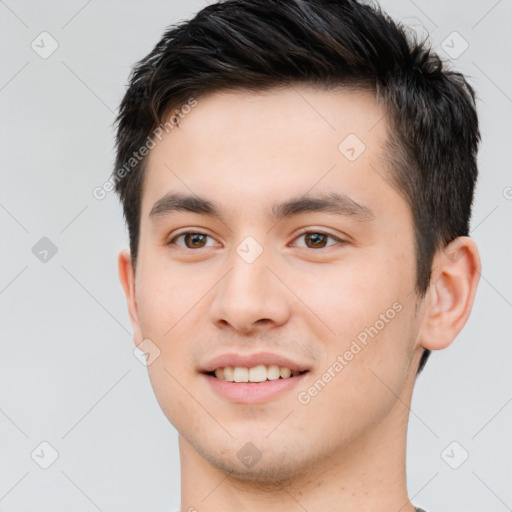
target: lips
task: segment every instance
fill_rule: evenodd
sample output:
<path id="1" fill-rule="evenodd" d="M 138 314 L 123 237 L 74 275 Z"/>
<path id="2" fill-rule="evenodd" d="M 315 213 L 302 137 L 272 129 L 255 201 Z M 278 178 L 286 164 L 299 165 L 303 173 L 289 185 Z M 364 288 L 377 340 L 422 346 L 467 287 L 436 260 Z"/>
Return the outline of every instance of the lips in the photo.
<path id="1" fill-rule="evenodd" d="M 230 382 L 216 377 L 209 374 L 200 374 L 215 397 L 219 398 L 231 404 L 248 405 L 263 404 L 282 399 L 292 400 L 289 394 L 301 383 L 307 374 L 307 371 L 296 376 L 274 380 L 268 380 L 256 383 L 248 382 Z"/>
<path id="2" fill-rule="evenodd" d="M 225 353 L 214 357 L 205 364 L 199 371 L 202 373 L 211 373 L 218 369 L 228 367 L 238 367 L 253 368 L 262 365 L 273 365 L 288 368 L 294 373 L 296 372 L 300 373 L 309 371 L 310 367 L 306 364 L 293 360 L 288 357 L 282 355 L 264 352 L 244 355 L 239 353 Z"/>

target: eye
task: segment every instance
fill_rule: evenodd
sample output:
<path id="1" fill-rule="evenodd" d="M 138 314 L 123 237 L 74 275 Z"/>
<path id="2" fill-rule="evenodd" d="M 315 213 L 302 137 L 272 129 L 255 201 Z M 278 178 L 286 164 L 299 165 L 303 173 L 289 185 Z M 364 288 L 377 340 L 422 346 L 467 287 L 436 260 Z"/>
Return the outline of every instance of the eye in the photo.
<path id="1" fill-rule="evenodd" d="M 206 243 L 206 239 L 211 237 L 204 233 L 192 231 L 188 231 L 180 234 L 172 238 L 166 245 L 177 245 L 180 247 L 187 249 L 200 249 L 204 247 L 207 247 Z M 175 243 L 182 237 L 184 237 L 185 246 Z"/>
<path id="2" fill-rule="evenodd" d="M 332 244 L 327 246 L 325 244 L 327 238 L 330 238 L 344 245 L 346 242 L 328 233 L 320 231 L 303 231 L 295 240 L 305 237 L 306 243 L 306 248 L 323 249 L 336 244 Z"/>
<path id="3" fill-rule="evenodd" d="M 179 247 L 186 249 L 199 249 L 211 246 L 206 244 L 207 238 L 214 239 L 206 234 L 201 232 L 191 231 L 187 231 L 174 236 L 166 245 L 176 245 Z M 302 248 L 323 249 L 337 244 L 335 243 L 326 246 L 326 240 L 329 238 L 343 245 L 346 242 L 328 233 L 310 230 L 311 231 L 303 231 L 295 240 L 305 237 L 306 246 Z M 177 243 L 183 236 L 184 245 Z"/>

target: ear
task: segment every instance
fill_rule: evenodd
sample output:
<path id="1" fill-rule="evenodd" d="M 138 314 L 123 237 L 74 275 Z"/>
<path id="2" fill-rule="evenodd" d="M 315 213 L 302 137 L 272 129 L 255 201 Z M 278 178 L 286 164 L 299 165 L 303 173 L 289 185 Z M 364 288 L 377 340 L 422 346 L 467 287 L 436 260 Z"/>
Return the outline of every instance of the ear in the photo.
<path id="1" fill-rule="evenodd" d="M 420 345 L 431 350 L 439 350 L 447 347 L 452 343 L 467 321 L 472 308 L 481 272 L 481 262 L 475 241 L 469 237 L 458 237 L 451 242 L 434 257 L 431 281 L 425 303 L 426 307 L 419 338 Z"/>
<path id="2" fill-rule="evenodd" d="M 142 342 L 143 338 L 140 326 L 136 299 L 135 280 L 135 272 L 132 261 L 130 251 L 127 249 L 120 251 L 118 258 L 118 264 L 119 278 L 125 294 L 130 318 L 131 323 L 134 333 L 134 342 L 137 347 Z"/>

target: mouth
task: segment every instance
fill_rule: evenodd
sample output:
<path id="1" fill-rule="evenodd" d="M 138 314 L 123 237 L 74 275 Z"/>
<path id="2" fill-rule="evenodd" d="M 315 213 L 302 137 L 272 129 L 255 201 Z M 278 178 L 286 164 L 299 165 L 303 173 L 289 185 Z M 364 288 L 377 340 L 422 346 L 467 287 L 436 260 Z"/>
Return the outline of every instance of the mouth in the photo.
<path id="1" fill-rule="evenodd" d="M 254 367 L 236 366 L 224 366 L 211 371 L 205 371 L 201 372 L 206 379 L 212 391 L 217 395 L 231 403 L 238 404 L 261 404 L 271 402 L 285 396 L 303 380 L 309 370 L 293 371 L 286 366 L 268 365 L 259 365 Z"/>
<path id="2" fill-rule="evenodd" d="M 280 354 L 268 352 L 261 352 L 250 354 L 244 354 L 239 351 L 217 355 L 198 370 L 213 393 L 232 404 L 258 404 L 269 403 L 275 400 L 288 399 L 290 392 L 300 384 L 313 369 L 311 365 Z"/>

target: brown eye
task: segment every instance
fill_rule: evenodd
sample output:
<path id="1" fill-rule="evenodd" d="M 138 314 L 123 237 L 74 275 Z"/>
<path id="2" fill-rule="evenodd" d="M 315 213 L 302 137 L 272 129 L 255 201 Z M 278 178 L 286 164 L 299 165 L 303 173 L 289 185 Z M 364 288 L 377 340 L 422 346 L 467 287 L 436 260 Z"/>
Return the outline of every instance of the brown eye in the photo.
<path id="1" fill-rule="evenodd" d="M 318 248 L 318 247 L 322 248 L 325 247 L 326 237 L 327 236 L 321 233 L 307 233 L 305 236 L 306 243 L 310 243 L 313 248 Z"/>
<path id="2" fill-rule="evenodd" d="M 305 242 L 305 248 L 318 249 L 323 249 L 336 244 L 332 244 L 326 245 L 328 239 L 330 238 L 336 242 L 343 244 L 345 243 L 336 237 L 332 235 L 318 231 L 306 231 L 299 235 L 296 239 L 304 238 Z M 299 247 L 304 247 L 303 245 Z"/>
<path id="3" fill-rule="evenodd" d="M 199 249 L 207 246 L 206 244 L 207 238 L 212 238 L 206 234 L 198 232 L 186 232 L 178 235 L 171 240 L 167 245 L 177 245 L 182 248 L 189 249 Z M 176 241 L 183 237 L 184 242 L 184 246 L 180 244 L 176 244 Z"/>
<path id="4" fill-rule="evenodd" d="M 206 237 L 207 236 L 199 233 L 188 233 L 184 235 L 185 245 L 190 248 L 188 244 L 189 244 L 193 247 L 191 248 L 203 247 L 205 243 Z"/>

